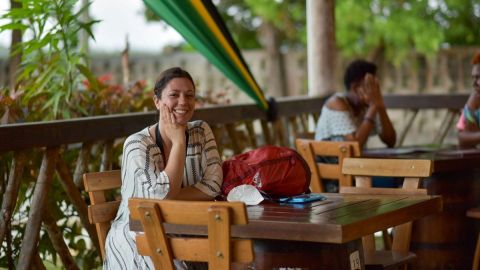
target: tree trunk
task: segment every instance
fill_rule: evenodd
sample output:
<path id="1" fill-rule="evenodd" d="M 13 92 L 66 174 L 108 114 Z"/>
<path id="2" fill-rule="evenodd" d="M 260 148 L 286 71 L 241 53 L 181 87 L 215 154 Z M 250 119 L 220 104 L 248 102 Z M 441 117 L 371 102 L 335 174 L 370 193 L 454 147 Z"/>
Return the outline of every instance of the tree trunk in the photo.
<path id="1" fill-rule="evenodd" d="M 104 145 L 103 148 L 101 162 L 100 171 L 107 171 L 112 169 L 112 158 L 113 140 L 107 140 Z"/>
<path id="2" fill-rule="evenodd" d="M 88 55 L 89 51 L 89 42 L 88 44 L 89 39 L 89 35 L 87 31 L 82 31 L 84 30 L 80 31 L 80 48 L 82 52 Z M 84 23 L 86 23 L 90 21 L 89 10 L 89 8 L 86 8 L 81 15 L 81 21 Z M 81 3 L 81 5 L 82 7 L 88 5 L 89 0 L 82 0 Z"/>
<path id="3" fill-rule="evenodd" d="M 128 85 L 130 81 L 129 61 L 129 46 L 128 37 L 127 35 L 126 40 L 125 49 L 123 50 L 121 58 L 122 74 L 122 80 L 124 85 L 126 89 L 128 89 Z"/>
<path id="4" fill-rule="evenodd" d="M 98 238 L 95 227 L 89 222 L 88 217 L 88 213 L 87 206 L 81 196 L 81 194 L 75 185 L 67 164 L 63 159 L 59 157 L 57 162 L 56 167 L 57 172 L 60 177 L 60 182 L 70 200 L 75 207 L 79 215 L 82 224 L 87 231 L 95 247 L 100 251 L 100 247 Z"/>
<path id="5" fill-rule="evenodd" d="M 287 96 L 286 88 L 285 73 L 283 67 L 283 57 L 279 49 L 279 33 L 275 26 L 268 22 L 264 22 L 259 33 L 261 35 L 260 39 L 266 51 L 266 59 L 267 79 L 268 77 L 266 88 L 268 94 L 275 97 Z"/>
<path id="6" fill-rule="evenodd" d="M 334 14 L 335 0 L 307 0 L 307 12 L 308 68 L 308 89 L 309 96 L 325 95 L 335 91 L 335 67 L 336 55 L 335 24 L 335 16 Z"/>
<path id="7" fill-rule="evenodd" d="M 53 246 L 55 250 L 59 256 L 65 268 L 71 270 L 77 270 L 79 269 L 75 262 L 75 261 L 70 253 L 68 246 L 65 243 L 63 234 L 59 227 L 57 226 L 55 218 L 50 213 L 54 211 L 45 211 L 43 220 L 44 226 L 48 234 Z M 54 202 L 48 202 L 50 208 L 57 208 Z"/>
<path id="8" fill-rule="evenodd" d="M 39 234 L 41 227 L 42 220 L 49 189 L 52 185 L 54 170 L 55 172 L 55 165 L 58 154 L 58 147 L 56 148 L 51 148 L 46 150 L 44 154 L 38 178 L 35 187 L 31 202 L 31 209 L 30 207 L 28 222 L 26 227 L 18 262 L 17 269 L 20 270 L 26 270 L 31 268 L 32 263 L 34 263 L 34 257 L 37 253 L 36 248 L 39 241 Z"/>
<path id="9" fill-rule="evenodd" d="M 84 190 L 83 179 L 83 173 L 86 172 L 90 157 L 90 153 L 93 143 L 88 142 L 84 142 L 83 144 L 76 163 L 76 167 L 73 176 L 73 180 L 75 184 L 80 190 Z"/>
<path id="10" fill-rule="evenodd" d="M 26 157 L 25 156 L 25 152 L 21 151 L 15 154 L 12 164 L 6 190 L 3 199 L 1 208 L 0 225 L 0 244 L 2 243 L 13 213 L 16 203 L 19 189 L 24 167 Z"/>
<path id="11" fill-rule="evenodd" d="M 17 74 L 21 63 L 22 54 L 23 53 L 19 52 L 15 54 L 14 53 L 15 48 L 22 42 L 22 32 L 17 29 L 13 29 L 11 37 L 10 53 L 9 60 L 9 79 L 10 87 L 11 91 L 15 91 L 17 86 Z M 21 7 L 21 3 L 15 0 L 10 0 L 11 8 L 12 9 Z"/>

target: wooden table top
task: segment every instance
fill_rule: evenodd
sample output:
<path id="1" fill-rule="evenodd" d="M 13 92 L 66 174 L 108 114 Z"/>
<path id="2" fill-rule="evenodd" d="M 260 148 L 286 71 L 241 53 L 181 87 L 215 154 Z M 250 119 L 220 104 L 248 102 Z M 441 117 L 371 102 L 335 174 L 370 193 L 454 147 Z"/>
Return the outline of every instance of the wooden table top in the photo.
<path id="1" fill-rule="evenodd" d="M 425 159 L 432 160 L 434 164 L 433 172 L 457 171 L 460 170 L 476 168 L 480 163 L 480 149 L 460 149 L 454 146 L 450 146 L 440 148 L 416 146 L 406 146 L 408 147 L 390 148 L 384 148 L 366 149 L 362 151 L 362 157 L 375 158 L 394 158 L 417 159 Z"/>
<path id="2" fill-rule="evenodd" d="M 237 237 L 257 239 L 272 239 L 294 241 L 302 241 L 328 243 L 346 243 L 378 231 L 432 214 L 440 212 L 442 208 L 441 196 L 371 195 L 340 194 L 334 193 L 325 193 L 327 200 L 304 204 L 281 204 L 273 202 L 264 202 L 259 205 L 247 207 L 249 224 L 241 226 L 232 226 L 232 236 Z M 174 225 L 166 224 L 165 228 L 168 233 L 206 235 L 206 228 L 198 226 Z M 141 231 L 141 225 L 136 221 L 131 221 L 130 227 L 132 231 Z"/>

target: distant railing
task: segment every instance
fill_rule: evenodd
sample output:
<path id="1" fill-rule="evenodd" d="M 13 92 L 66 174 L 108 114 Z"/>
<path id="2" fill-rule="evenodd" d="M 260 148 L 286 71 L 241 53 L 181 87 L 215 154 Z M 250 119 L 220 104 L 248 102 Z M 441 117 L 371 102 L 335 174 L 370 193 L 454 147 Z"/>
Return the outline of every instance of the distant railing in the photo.
<path id="1" fill-rule="evenodd" d="M 103 171 L 118 167 L 118 157 L 121 153 L 121 146 L 125 137 L 155 122 L 158 118 L 156 111 L 146 113 L 135 113 L 46 122 L 15 124 L 0 126 L 0 157 L 1 167 L 9 169 L 2 174 L 9 176 L 2 180 L 7 183 L 3 191 L 0 224 L 0 244 L 6 237 L 13 213 L 19 200 L 18 195 L 25 168 L 36 166 L 36 183 L 30 204 L 29 216 L 19 254 L 17 269 L 28 269 L 39 262 L 37 247 L 42 223 L 64 265 L 75 265 L 74 260 L 58 229 L 56 221 L 47 209 L 53 207 L 47 198 L 53 181 L 55 172 L 70 201 L 74 206 L 84 227 L 98 249 L 98 244 L 95 228 L 89 224 L 87 215 L 86 194 L 82 194 L 82 173 L 89 171 Z M 261 110 L 253 104 L 219 106 L 199 108 L 193 118 L 206 120 L 212 127 L 220 150 L 224 157 L 266 144 L 292 146 L 295 138 L 311 133 L 325 99 L 324 97 L 289 97 L 276 100 L 272 116 Z M 400 145 L 411 127 L 418 111 L 426 109 L 447 110 L 446 118 L 435 137 L 435 142 L 441 143 L 452 123 L 467 99 L 467 94 L 458 95 L 419 95 L 385 96 L 385 102 L 389 110 L 405 110 L 412 111 L 406 126 L 395 128 L 399 131 Z M 35 165 L 28 157 L 33 151 L 43 155 L 42 161 Z M 71 154 L 75 153 L 74 162 L 68 162 L 67 158 L 72 159 Z"/>

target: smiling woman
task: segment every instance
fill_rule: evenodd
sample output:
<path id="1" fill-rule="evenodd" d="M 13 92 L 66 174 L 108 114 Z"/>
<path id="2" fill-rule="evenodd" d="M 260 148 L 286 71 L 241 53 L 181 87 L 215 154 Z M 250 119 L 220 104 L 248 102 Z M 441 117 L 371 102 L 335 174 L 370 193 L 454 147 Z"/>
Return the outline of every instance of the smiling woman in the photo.
<path id="1" fill-rule="evenodd" d="M 195 87 L 192 78 L 188 72 L 180 68 L 176 67 L 165 70 L 160 76 L 154 87 L 154 101 L 159 113 L 159 122 L 140 131 L 128 137 L 124 144 L 122 160 L 122 187 L 121 192 L 122 202 L 107 237 L 105 246 L 106 254 L 104 269 L 154 269 L 151 258 L 138 255 L 134 236 L 129 231 L 129 218 L 128 199 L 134 197 L 182 200 L 212 200 L 219 194 L 223 179 L 221 162 L 214 137 L 212 131 L 206 122 L 202 121 L 189 122 L 193 115 L 195 107 Z M 182 262 L 176 262 L 177 269 L 187 269 L 188 265 Z"/>

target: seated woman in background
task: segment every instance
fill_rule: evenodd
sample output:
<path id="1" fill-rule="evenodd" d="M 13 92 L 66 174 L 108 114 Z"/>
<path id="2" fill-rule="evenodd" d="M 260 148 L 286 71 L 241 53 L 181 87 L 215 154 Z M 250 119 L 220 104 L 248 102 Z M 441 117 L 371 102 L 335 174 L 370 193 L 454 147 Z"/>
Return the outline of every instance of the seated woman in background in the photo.
<path id="1" fill-rule="evenodd" d="M 472 60 L 472 70 L 471 74 L 473 83 L 473 92 L 471 93 L 467 102 L 465 105 L 460 118 L 457 124 L 458 134 L 459 143 L 461 147 L 477 147 L 480 143 L 480 53 L 476 53 Z"/>
<path id="2" fill-rule="evenodd" d="M 372 63 L 362 60 L 356 60 L 348 65 L 344 75 L 344 82 L 346 89 L 346 93 L 342 94 L 335 94 L 328 99 L 322 109 L 321 114 L 316 127 L 315 140 L 334 141 L 357 141 L 362 149 L 365 145 L 369 136 L 374 134 L 378 134 L 381 140 L 389 147 L 394 147 L 396 140 L 396 133 L 387 114 L 377 78 L 375 77 L 376 71 L 376 66 Z M 376 178 L 372 180 L 372 186 L 390 187 L 397 184 L 392 178 L 384 179 Z M 334 180 L 323 179 L 324 189 L 328 192 L 339 192 L 338 181 Z M 338 163 L 337 158 L 331 157 L 317 157 L 317 162 L 331 164 Z"/>
<path id="3" fill-rule="evenodd" d="M 362 60 L 354 60 L 347 68 L 344 75 L 344 83 L 347 91 L 343 94 L 336 94 L 328 99 L 322 109 L 321 114 L 316 127 L 315 140 L 344 141 L 358 141 L 362 148 L 371 134 L 377 133 L 382 141 L 389 147 L 394 147 L 396 140 L 396 134 L 386 111 L 378 80 L 375 76 L 376 72 L 376 66 L 372 63 Z"/>
<path id="4" fill-rule="evenodd" d="M 105 247 L 106 251 L 106 258 L 104 262 L 104 269 L 155 269 L 150 257 L 140 256 L 137 250 L 134 233 L 129 231 L 129 218 L 128 199 L 134 197 L 183 200 L 213 200 L 219 193 L 223 178 L 220 158 L 212 131 L 208 124 L 202 121 L 189 122 L 193 115 L 195 107 L 195 85 L 189 73 L 179 68 L 171 68 L 162 73 L 154 88 L 154 103 L 159 112 L 159 122 L 140 131 L 128 137 L 124 144 L 121 169 L 122 179 L 122 185 L 121 192 L 122 200 L 116 217 L 107 236 Z M 176 269 L 187 269 L 186 263 L 175 261 Z"/>

